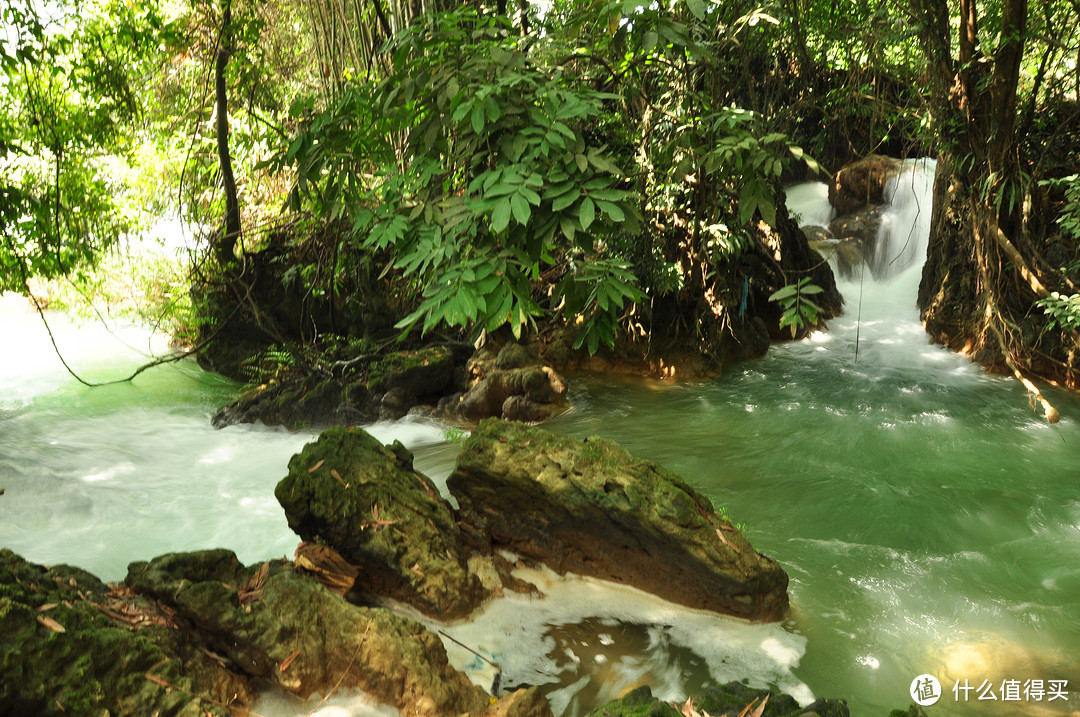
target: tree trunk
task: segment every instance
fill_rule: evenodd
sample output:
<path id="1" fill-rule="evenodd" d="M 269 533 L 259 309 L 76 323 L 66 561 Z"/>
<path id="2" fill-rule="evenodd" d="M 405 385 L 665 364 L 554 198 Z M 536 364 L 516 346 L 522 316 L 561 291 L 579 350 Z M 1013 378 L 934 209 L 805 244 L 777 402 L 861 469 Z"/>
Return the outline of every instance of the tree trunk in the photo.
<path id="1" fill-rule="evenodd" d="M 229 151 L 229 130 L 227 88 L 225 73 L 232 50 L 231 43 L 231 0 L 223 0 L 223 14 L 221 35 L 215 65 L 215 91 L 217 108 L 216 121 L 216 131 L 217 149 L 226 205 L 224 223 L 221 236 L 215 248 L 216 258 L 223 268 L 234 259 L 234 251 L 241 232 L 240 214 L 236 184 Z"/>
<path id="2" fill-rule="evenodd" d="M 1029 320 L 1034 301 L 1048 295 L 1045 279 L 1030 267 L 1037 266 L 1026 233 L 1023 207 L 1031 201 L 1038 184 L 1023 174 L 1021 160 L 1024 138 L 1017 132 L 1017 91 L 1026 35 L 1027 0 L 1003 0 L 998 47 L 983 52 L 977 0 L 960 0 L 957 58 L 952 58 L 946 5 L 932 0 L 915 0 L 915 9 L 928 30 L 924 35 L 929 63 L 932 110 L 943 145 L 938 161 L 931 226 L 931 241 L 920 287 L 919 304 L 926 329 L 935 340 L 968 354 L 983 365 L 1014 374 L 1042 406 L 1049 421 L 1054 422 L 1059 416 L 1028 376 L 1063 378 L 1067 384 L 1072 370 L 1064 364 L 1049 371 L 1034 347 L 1043 336 L 1037 323 Z"/>

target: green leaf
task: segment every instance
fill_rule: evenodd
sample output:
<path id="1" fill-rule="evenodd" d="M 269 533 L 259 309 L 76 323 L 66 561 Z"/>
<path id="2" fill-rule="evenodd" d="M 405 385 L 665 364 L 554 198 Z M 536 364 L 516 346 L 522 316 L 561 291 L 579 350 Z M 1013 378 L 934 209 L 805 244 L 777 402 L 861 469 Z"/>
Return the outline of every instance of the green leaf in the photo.
<path id="1" fill-rule="evenodd" d="M 687 0 L 687 6 L 693 15 L 699 20 L 703 20 L 705 17 L 706 9 L 703 0 Z"/>
<path id="2" fill-rule="evenodd" d="M 613 222 L 623 222 L 625 219 L 625 214 L 619 206 L 610 202 L 601 200 L 597 200 L 596 203 L 597 207 L 606 214 Z"/>
<path id="3" fill-rule="evenodd" d="M 768 298 L 769 301 L 779 301 L 786 298 L 795 296 L 798 290 L 797 284 L 788 284 L 771 294 Z"/>
<path id="4" fill-rule="evenodd" d="M 494 98 L 490 95 L 488 95 L 485 101 L 485 109 L 488 122 L 494 122 L 499 119 L 501 113 L 498 105 Z"/>
<path id="5" fill-rule="evenodd" d="M 643 34 L 642 47 L 643 52 L 647 55 L 652 53 L 656 47 L 658 42 L 658 36 L 656 32 L 651 30 L 648 30 Z"/>
<path id="6" fill-rule="evenodd" d="M 564 215 L 560 219 L 559 225 L 564 236 L 570 241 L 574 240 L 576 232 L 576 226 L 572 218 Z"/>
<path id="7" fill-rule="evenodd" d="M 491 228 L 496 233 L 501 233 L 508 227 L 511 214 L 511 203 L 509 197 L 504 197 L 496 203 L 492 213 Z"/>
<path id="8" fill-rule="evenodd" d="M 484 127 L 484 109 L 479 105 L 474 105 L 471 115 L 471 124 L 475 133 L 480 135 Z"/>
<path id="9" fill-rule="evenodd" d="M 595 219 L 595 206 L 593 202 L 590 198 L 586 197 L 582 201 L 579 210 L 578 217 L 583 230 L 587 230 Z"/>
<path id="10" fill-rule="evenodd" d="M 527 224 L 531 215 L 531 208 L 528 201 L 520 194 L 515 194 L 510 197 L 510 203 L 513 215 L 518 222 L 523 225 Z"/>
<path id="11" fill-rule="evenodd" d="M 581 194 L 580 190 L 576 187 L 572 187 L 573 190 L 556 198 L 552 205 L 552 210 L 556 212 L 560 211 L 572 205 L 577 201 Z"/>

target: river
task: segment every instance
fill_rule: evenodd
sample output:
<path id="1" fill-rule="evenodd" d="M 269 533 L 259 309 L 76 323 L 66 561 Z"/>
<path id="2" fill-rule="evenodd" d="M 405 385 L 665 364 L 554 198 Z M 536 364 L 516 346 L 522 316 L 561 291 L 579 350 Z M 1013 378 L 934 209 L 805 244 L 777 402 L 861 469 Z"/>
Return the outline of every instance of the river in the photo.
<path id="1" fill-rule="evenodd" d="M 549 683 L 556 710 L 574 716 L 634 684 L 647 682 L 671 700 L 711 679 L 749 679 L 789 690 L 804 701 L 813 696 L 845 696 L 855 715 L 882 715 L 910 703 L 909 686 L 919 674 L 938 677 L 943 694 L 930 715 L 1078 714 L 1080 705 L 1080 399 L 1051 390 L 1047 394 L 1064 418 L 1053 427 L 1029 407 L 1022 385 L 986 374 L 965 358 L 928 344 L 914 305 L 919 269 L 917 260 L 884 280 L 842 283 L 848 311 L 807 340 L 776 345 L 765 358 L 730 367 L 718 380 L 678 384 L 603 376 L 572 376 L 571 410 L 545 427 L 573 436 L 601 435 L 680 473 L 744 526 L 755 547 L 777 559 L 791 576 L 792 613 L 782 625 L 748 625 L 674 607 L 643 595 L 596 583 L 538 575 L 550 596 L 544 603 L 510 597 L 492 605 L 474 620 L 443 629 L 501 664 L 505 683 Z M 111 581 L 124 578 L 127 563 L 171 551 L 227 546 L 247 563 L 291 554 L 297 543 L 272 495 L 290 457 L 315 434 L 247 425 L 214 430 L 208 420 L 239 388 L 186 360 L 149 370 L 130 383 L 89 390 L 61 367 L 38 317 L 21 302 L 5 301 L 0 317 L 5 344 L 0 391 L 0 544 L 38 563 L 73 563 Z M 74 369 L 93 381 L 121 377 L 164 344 L 138 327 L 82 325 L 51 315 L 60 350 Z M 399 438 L 417 453 L 417 468 L 443 482 L 458 450 L 438 424 L 407 420 L 369 427 L 379 439 Z M 904 235 L 929 217 L 927 186 L 912 186 L 915 206 L 899 194 L 889 218 Z M 821 211 L 821 187 L 810 185 L 793 192 L 792 202 L 809 217 Z M 480 681 L 491 679 L 477 659 L 448 643 L 453 659 Z M 265 713 L 306 710 L 282 702 Z M 372 707 L 352 707 L 352 714 L 382 714 Z"/>

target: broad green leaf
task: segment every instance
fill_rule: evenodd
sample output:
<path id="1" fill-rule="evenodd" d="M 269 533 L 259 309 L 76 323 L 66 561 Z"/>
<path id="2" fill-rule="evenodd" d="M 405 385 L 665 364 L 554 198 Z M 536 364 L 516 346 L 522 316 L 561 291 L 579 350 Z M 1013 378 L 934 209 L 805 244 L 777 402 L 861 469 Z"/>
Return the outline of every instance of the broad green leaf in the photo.
<path id="1" fill-rule="evenodd" d="M 570 192 L 576 188 L 575 183 L 568 181 L 564 181 L 556 184 L 553 184 L 546 189 L 543 195 L 543 199 L 554 199 Z"/>
<path id="2" fill-rule="evenodd" d="M 642 44 L 642 50 L 646 55 L 651 54 L 656 47 L 658 42 L 658 36 L 656 32 L 648 29 L 643 35 Z"/>
<path id="3" fill-rule="evenodd" d="M 573 186 L 571 191 L 562 195 L 555 199 L 552 205 L 552 210 L 556 212 L 560 211 L 572 205 L 577 201 L 581 194 L 579 189 Z"/>
<path id="4" fill-rule="evenodd" d="M 498 104 L 492 96 L 488 95 L 485 101 L 485 111 L 488 122 L 494 122 L 499 119 L 501 113 Z"/>
<path id="5" fill-rule="evenodd" d="M 798 290 L 797 284 L 788 284 L 771 294 L 768 298 L 769 301 L 779 301 L 786 298 L 795 296 Z"/>
<path id="6" fill-rule="evenodd" d="M 531 208 L 528 201 L 520 194 L 515 194 L 510 197 L 510 203 L 513 215 L 518 222 L 523 225 L 527 224 L 531 215 Z"/>
<path id="7" fill-rule="evenodd" d="M 595 206 L 592 200 L 586 196 L 580 204 L 578 217 L 583 230 L 587 230 L 595 219 Z"/>
<path id="8" fill-rule="evenodd" d="M 519 194 L 525 198 L 532 206 L 539 206 L 541 203 L 541 196 L 528 187 L 522 186 L 519 190 Z"/>
<path id="9" fill-rule="evenodd" d="M 502 197 L 496 204 L 492 213 L 491 229 L 496 233 L 501 233 L 508 227 L 511 214 L 511 205 L 509 197 Z"/>
<path id="10" fill-rule="evenodd" d="M 621 222 L 625 220 L 625 214 L 619 206 L 610 202 L 601 200 L 597 200 L 596 203 L 597 207 L 606 214 L 613 222 Z"/>
<path id="11" fill-rule="evenodd" d="M 471 114 L 471 125 L 475 134 L 480 134 L 484 127 L 484 123 L 485 119 L 484 114 L 484 109 L 479 105 L 474 105 Z"/>
<path id="12" fill-rule="evenodd" d="M 564 236 L 570 241 L 574 240 L 576 232 L 576 227 L 572 218 L 564 215 L 560 219 L 560 228 Z"/>

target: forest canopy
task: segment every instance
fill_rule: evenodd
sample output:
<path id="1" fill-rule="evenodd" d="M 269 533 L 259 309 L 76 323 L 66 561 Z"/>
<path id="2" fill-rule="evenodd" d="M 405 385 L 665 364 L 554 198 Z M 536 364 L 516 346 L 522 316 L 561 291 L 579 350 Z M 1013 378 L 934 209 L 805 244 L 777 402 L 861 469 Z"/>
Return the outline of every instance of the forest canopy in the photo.
<path id="1" fill-rule="evenodd" d="M 200 252 L 192 257 L 188 321 L 200 336 L 234 319 L 299 358 L 324 335 L 419 338 L 437 333 L 470 340 L 504 329 L 517 336 L 569 329 L 574 347 L 592 353 L 634 345 L 680 345 L 720 362 L 759 354 L 771 335 L 801 335 L 841 309 L 830 272 L 787 214 L 783 187 L 808 176 L 826 180 L 849 160 L 873 154 L 940 159 L 934 232 L 919 303 L 933 337 L 1019 375 L 1076 384 L 1080 217 L 1080 66 L 1079 7 L 1067 0 L 843 3 L 788 0 L 765 4 L 708 0 L 459 4 L 332 0 L 218 0 L 39 5 L 25 0 L 4 0 L 0 122 L 0 288 L 30 293 L 29 279 L 77 274 L 101 261 L 120 238 L 154 215 L 177 214 L 204 228 Z"/>

